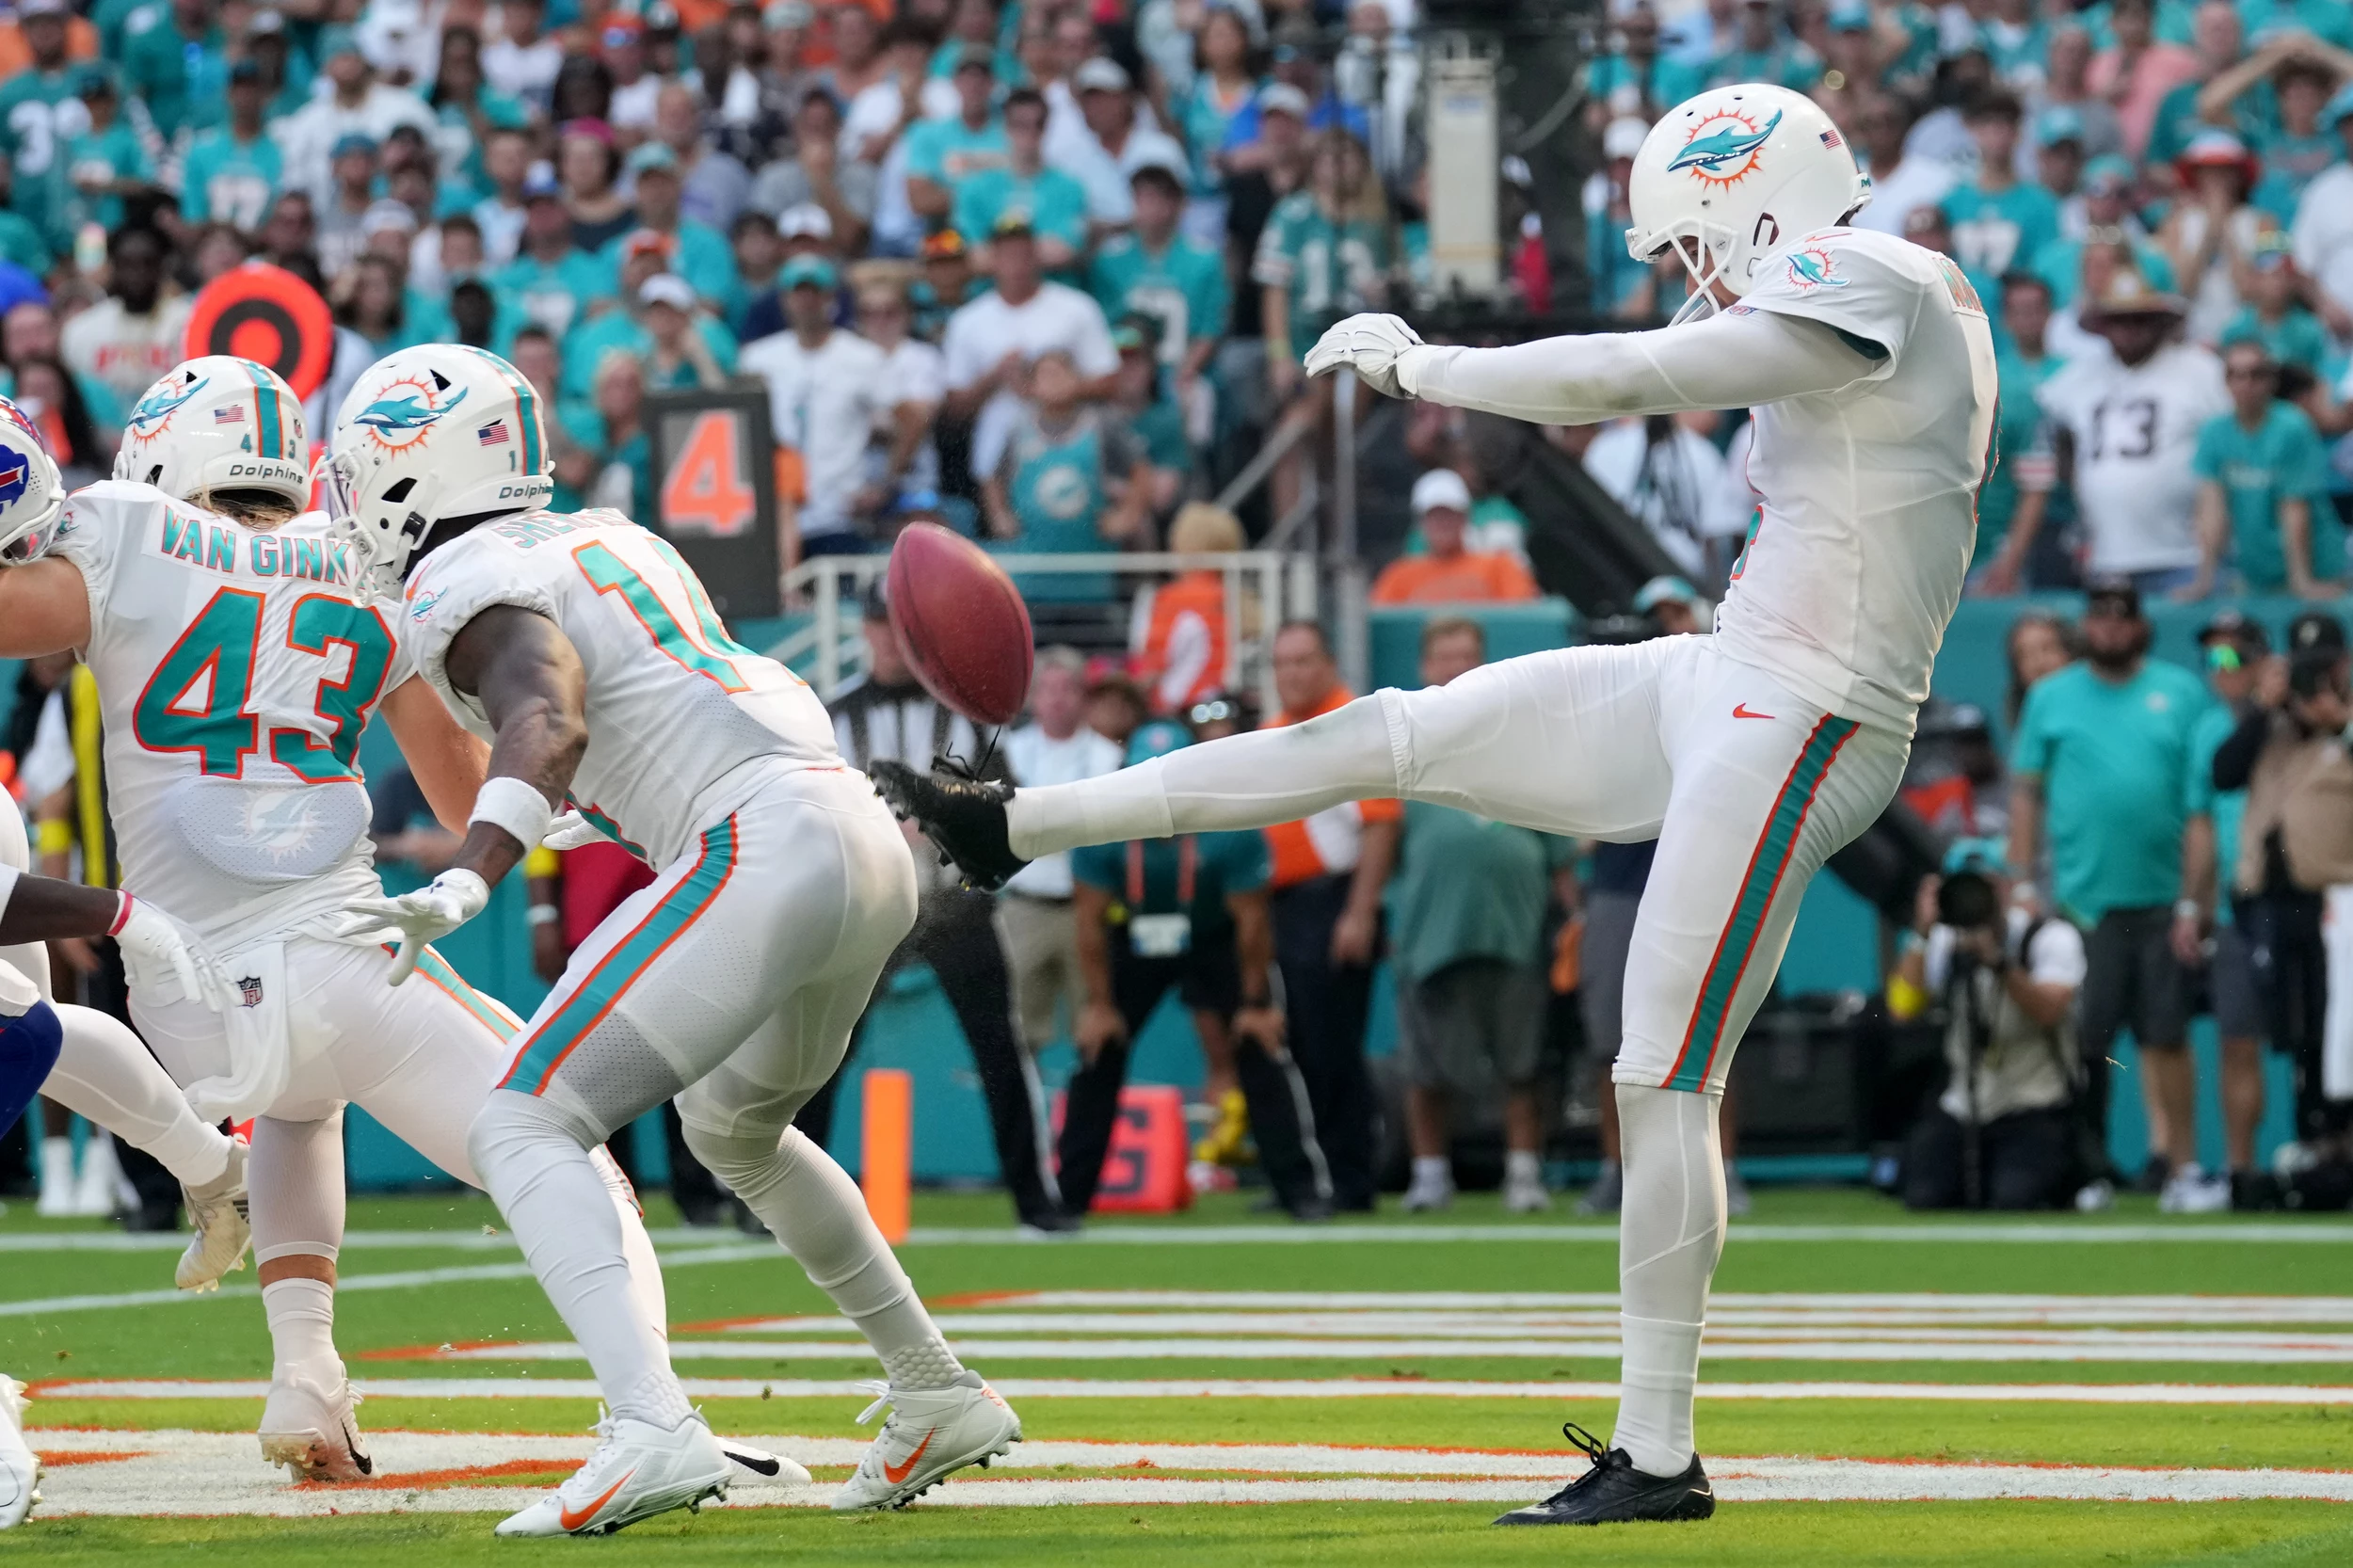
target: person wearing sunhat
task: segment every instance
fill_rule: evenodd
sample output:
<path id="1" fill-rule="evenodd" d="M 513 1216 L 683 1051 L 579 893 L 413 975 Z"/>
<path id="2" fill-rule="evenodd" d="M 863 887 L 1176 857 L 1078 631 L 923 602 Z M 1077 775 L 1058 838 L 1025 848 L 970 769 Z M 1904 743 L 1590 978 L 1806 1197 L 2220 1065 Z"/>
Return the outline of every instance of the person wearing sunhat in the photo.
<path id="1" fill-rule="evenodd" d="M 2286 592 L 2303 599 L 2340 598 L 2344 584 L 2329 580 L 2343 564 L 2343 535 L 2329 504 L 2329 470 L 2325 447 L 2308 414 L 2280 394 L 2280 368 L 2259 342 L 2240 341 L 2222 353 L 2231 409 L 2209 420 L 2199 434 L 2193 464 L 2198 479 L 2197 521 L 2202 555 L 2198 578 L 2183 596 L 2201 599 L 2217 586 L 2266 595 Z"/>
<path id="2" fill-rule="evenodd" d="M 2192 341 L 2212 344 L 2240 308 L 2235 281 L 2272 220 L 2248 200 L 2260 178 L 2261 164 L 2240 137 L 2218 127 L 2197 134 L 2175 161 L 2175 171 L 2183 188 L 2154 239 L 2173 266 L 2177 289 L 2190 301 L 2186 329 Z"/>
<path id="3" fill-rule="evenodd" d="M 873 429 L 891 413 L 888 359 L 878 346 L 833 325 L 839 275 L 830 260 L 803 254 L 785 262 L 777 279 L 789 328 L 744 347 L 739 368 L 766 381 L 776 441 L 800 456 L 804 492 L 796 514 L 799 555 L 856 552 L 864 547 L 856 526 L 861 514 L 873 512 L 887 498 L 867 489 L 866 455 Z"/>
<path id="4" fill-rule="evenodd" d="M 2195 521 L 2198 482 L 2193 464 L 2200 435 L 2209 421 L 2232 408 L 2219 360 L 2208 350 L 2178 340 L 2186 305 L 2178 296 L 2153 289 L 2137 272 L 2118 271 L 2085 310 L 2084 325 L 2109 344 L 2110 355 L 2077 357 L 2041 386 L 2037 394 L 2054 441 L 2049 463 L 2020 473 L 2022 496 L 2008 536 L 1983 584 L 1990 593 L 2014 593 L 2057 481 L 2072 488 L 2089 542 L 2088 570 L 2098 577 L 2127 579 L 2141 594 L 2167 594 L 2194 585 L 2202 556 Z"/>

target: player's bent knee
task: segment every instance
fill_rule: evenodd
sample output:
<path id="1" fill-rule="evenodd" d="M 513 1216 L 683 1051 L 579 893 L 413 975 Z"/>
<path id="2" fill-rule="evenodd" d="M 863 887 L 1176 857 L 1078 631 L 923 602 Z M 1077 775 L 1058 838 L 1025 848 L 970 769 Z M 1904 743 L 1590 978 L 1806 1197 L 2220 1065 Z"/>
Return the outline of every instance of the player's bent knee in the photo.
<path id="1" fill-rule="evenodd" d="M 494 1090 L 488 1095 L 469 1128 L 466 1149 L 475 1169 L 487 1176 L 500 1155 L 509 1155 L 520 1147 L 557 1139 L 575 1144 L 586 1150 L 602 1143 L 601 1135 L 577 1126 L 574 1119 L 541 1098 L 508 1090 Z"/>
<path id="2" fill-rule="evenodd" d="M 10 1077 L 38 1074 L 32 1079 L 36 1085 L 48 1075 L 59 1056 L 63 1041 L 63 1023 L 55 1009 L 45 1001 L 36 1001 L 24 1014 L 12 1017 L 0 1016 L 0 1062 Z"/>

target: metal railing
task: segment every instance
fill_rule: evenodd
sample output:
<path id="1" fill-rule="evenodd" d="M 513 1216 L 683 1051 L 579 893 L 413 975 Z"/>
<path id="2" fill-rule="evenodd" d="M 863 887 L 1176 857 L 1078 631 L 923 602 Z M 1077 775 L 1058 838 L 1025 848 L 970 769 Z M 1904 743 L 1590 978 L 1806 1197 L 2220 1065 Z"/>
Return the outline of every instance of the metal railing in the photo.
<path id="1" fill-rule="evenodd" d="M 1193 571 L 1216 571 L 1224 580 L 1223 601 L 1229 630 L 1223 682 L 1230 691 L 1257 687 L 1263 712 L 1276 711 L 1269 648 L 1274 631 L 1284 620 L 1316 616 L 1321 584 L 1314 555 L 1300 552 L 1259 551 L 1243 552 L 1000 553 L 993 557 L 1012 574 L 1102 577 L 1109 573 L 1163 578 Z M 784 576 L 787 601 L 808 604 L 812 617 L 765 650 L 768 656 L 803 670 L 821 697 L 829 700 L 849 682 L 864 674 L 870 663 L 857 607 L 871 585 L 888 571 L 888 556 L 878 554 L 821 556 L 800 562 Z M 1254 623 L 1244 608 L 1254 599 L 1258 610 Z"/>

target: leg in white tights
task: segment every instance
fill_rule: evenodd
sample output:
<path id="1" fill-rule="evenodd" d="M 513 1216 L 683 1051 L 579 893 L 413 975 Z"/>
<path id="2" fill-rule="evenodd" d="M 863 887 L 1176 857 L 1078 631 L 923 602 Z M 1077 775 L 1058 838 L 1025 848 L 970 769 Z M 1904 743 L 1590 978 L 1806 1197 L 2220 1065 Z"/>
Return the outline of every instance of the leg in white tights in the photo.
<path id="1" fill-rule="evenodd" d="M 344 1375 L 333 1339 L 335 1270 L 346 1221 L 342 1111 L 322 1118 L 299 1122 L 263 1116 L 254 1121 L 248 1174 L 249 1212 L 265 1313 L 273 1342 L 275 1378 L 298 1378 L 323 1388 L 336 1388 Z"/>
<path id="2" fill-rule="evenodd" d="M 221 1176 L 229 1156 L 227 1137 L 197 1118 L 172 1080 L 128 1028 L 112 1016 L 83 1007 L 61 1004 L 55 1007 L 64 1030 L 60 1054 L 40 1093 L 154 1157 L 184 1186 L 200 1187 Z"/>
<path id="3" fill-rule="evenodd" d="M 1622 1392 L 1613 1447 L 1627 1450 L 1638 1471 L 1673 1477 L 1687 1468 L 1694 1453 L 1693 1401 L 1706 1296 L 1725 1233 L 1725 1198 L 1718 1130 L 1720 1095 L 1618 1084 L 1616 1090 L 1624 1158 L 1625 1193 L 1621 1221 Z"/>

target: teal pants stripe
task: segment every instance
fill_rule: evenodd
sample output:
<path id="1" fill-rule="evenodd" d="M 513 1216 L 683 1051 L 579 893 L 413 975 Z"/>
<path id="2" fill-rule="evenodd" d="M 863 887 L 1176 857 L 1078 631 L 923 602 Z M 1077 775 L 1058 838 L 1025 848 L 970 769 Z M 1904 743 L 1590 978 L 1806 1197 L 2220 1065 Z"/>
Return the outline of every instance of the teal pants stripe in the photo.
<path id="1" fill-rule="evenodd" d="M 1684 1043 L 1664 1087 L 1698 1092 L 1705 1086 L 1734 1002 L 1817 794 L 1837 754 L 1858 727 L 1853 721 L 1826 716 L 1817 724 L 1781 788 L 1744 874 L 1730 916 L 1704 977 Z"/>
<path id="2" fill-rule="evenodd" d="M 689 874 L 664 895 L 634 929 L 606 954 L 557 1010 L 531 1032 L 525 1046 L 499 1086 L 539 1095 L 574 1048 L 602 1023 L 628 990 L 712 904 L 730 878 L 739 857 L 737 820 L 732 817 L 702 835 L 697 860 Z"/>

